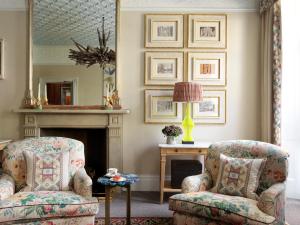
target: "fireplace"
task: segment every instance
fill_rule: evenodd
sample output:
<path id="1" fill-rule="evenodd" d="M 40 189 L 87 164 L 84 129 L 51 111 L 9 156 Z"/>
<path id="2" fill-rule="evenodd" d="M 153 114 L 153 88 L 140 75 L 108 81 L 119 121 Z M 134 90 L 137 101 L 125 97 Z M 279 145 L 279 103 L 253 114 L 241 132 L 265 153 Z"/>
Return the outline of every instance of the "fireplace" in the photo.
<path id="1" fill-rule="evenodd" d="M 73 138 L 81 141 L 85 144 L 86 164 L 86 168 L 92 176 L 93 172 L 89 168 L 96 168 L 96 178 L 94 175 L 94 191 L 98 193 L 96 181 L 97 176 L 104 175 L 106 168 L 111 167 L 118 168 L 122 173 L 123 165 L 123 152 L 122 148 L 123 126 L 123 115 L 129 113 L 129 110 L 124 109 L 118 110 L 95 110 L 58 109 L 45 109 L 41 110 L 27 109 L 22 109 L 15 111 L 24 114 L 24 138 L 47 136 L 59 136 Z"/>
<path id="2" fill-rule="evenodd" d="M 85 150 L 85 168 L 88 174 L 93 180 L 93 195 L 97 196 L 97 195 L 101 194 L 105 191 L 103 187 L 97 183 L 97 178 L 104 175 L 107 169 L 108 154 L 107 149 L 108 151 L 107 138 L 107 129 L 105 128 L 60 128 L 40 128 L 40 136 L 43 137 L 48 136 L 65 137 L 74 139 L 83 142 Z"/>

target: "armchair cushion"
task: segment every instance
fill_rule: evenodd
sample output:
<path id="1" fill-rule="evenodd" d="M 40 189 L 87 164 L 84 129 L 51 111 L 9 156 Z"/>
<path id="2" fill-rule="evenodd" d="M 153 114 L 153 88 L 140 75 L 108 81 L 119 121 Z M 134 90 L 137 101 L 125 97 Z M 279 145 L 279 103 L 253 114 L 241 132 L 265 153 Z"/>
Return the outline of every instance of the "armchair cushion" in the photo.
<path id="1" fill-rule="evenodd" d="M 237 196 L 231 196 L 203 191 L 201 192 L 195 192 L 191 193 L 179 194 L 172 196 L 169 201 L 169 206 L 170 210 L 175 211 L 179 213 L 197 216 L 198 217 L 203 217 L 214 220 L 222 221 L 226 223 L 233 224 L 244 224 L 253 225 L 272 224 L 276 219 L 272 216 L 268 215 L 258 209 L 257 205 L 257 201 Z"/>
<path id="2" fill-rule="evenodd" d="M 9 197 L 14 194 L 15 190 L 15 183 L 12 177 L 6 174 L 2 174 L 0 178 L 0 201 L 5 199 Z"/>
<path id="3" fill-rule="evenodd" d="M 283 183 L 278 183 L 273 185 L 269 188 L 263 192 L 261 194 L 258 203 L 258 208 L 265 213 L 266 213 L 273 216 L 279 221 L 285 221 L 284 209 L 285 197 L 285 184 Z"/>
<path id="4" fill-rule="evenodd" d="M 80 168 L 75 174 L 74 179 L 74 189 L 76 193 L 82 196 L 87 197 L 91 197 L 92 195 L 92 180 L 87 174 L 84 168 Z"/>
<path id="5" fill-rule="evenodd" d="M 182 185 L 182 192 L 185 193 L 201 191 L 205 191 L 211 188 L 212 184 L 212 179 L 209 173 L 208 172 L 204 172 L 203 174 L 192 176 L 187 177 L 183 180 Z"/>
<path id="6" fill-rule="evenodd" d="M 23 220 L 47 218 L 66 217 L 89 216 L 93 216 L 97 213 L 98 209 L 98 204 L 97 199 L 93 198 L 85 198 L 72 192 L 63 192 L 41 191 L 39 192 L 20 192 L 0 202 L 0 222 L 7 222 L 19 220 Z"/>
<path id="7" fill-rule="evenodd" d="M 255 193 L 259 183 L 259 180 L 265 164 L 266 159 L 255 159 L 235 158 L 227 156 L 220 154 L 220 163 L 218 175 L 217 180 L 215 186 L 210 190 L 213 192 L 228 195 L 238 196 L 250 198 L 256 200 L 258 197 L 256 193 Z"/>
<path id="8" fill-rule="evenodd" d="M 24 153 L 26 164 L 26 179 L 27 187 L 25 187 L 24 191 L 69 191 L 69 182 L 70 180 L 68 171 L 69 157 L 69 152 L 47 153 L 37 153 L 26 151 Z"/>

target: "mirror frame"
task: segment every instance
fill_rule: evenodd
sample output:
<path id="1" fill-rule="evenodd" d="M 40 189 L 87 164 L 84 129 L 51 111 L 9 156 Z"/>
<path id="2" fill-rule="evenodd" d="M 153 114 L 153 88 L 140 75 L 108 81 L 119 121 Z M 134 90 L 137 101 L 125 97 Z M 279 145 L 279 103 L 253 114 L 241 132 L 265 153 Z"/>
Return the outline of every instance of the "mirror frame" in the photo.
<path id="1" fill-rule="evenodd" d="M 28 8 L 27 13 L 27 23 L 28 31 L 27 29 L 28 46 L 27 53 L 28 51 L 27 69 L 28 71 L 26 88 L 26 92 L 24 100 L 24 108 L 37 108 L 36 105 L 36 99 L 33 93 L 33 84 L 32 80 L 33 76 L 33 57 L 32 50 L 33 42 L 32 31 L 33 23 L 32 25 L 33 19 L 32 21 L 33 15 L 33 6 L 34 0 L 27 0 L 27 4 Z M 115 41 L 116 63 L 116 72 L 115 76 L 116 82 L 116 89 L 118 90 L 119 85 L 118 81 L 119 69 L 118 62 L 119 64 L 119 53 L 118 48 L 120 40 L 120 1 L 122 0 L 114 0 L 116 3 L 115 24 L 116 22 L 115 29 L 116 29 L 115 36 Z M 65 106 L 61 104 L 61 108 L 65 108 Z M 89 108 L 89 106 L 83 106 L 83 108 Z M 55 106 L 56 108 L 60 108 L 60 106 Z M 95 106 L 90 107 L 95 109 Z"/>

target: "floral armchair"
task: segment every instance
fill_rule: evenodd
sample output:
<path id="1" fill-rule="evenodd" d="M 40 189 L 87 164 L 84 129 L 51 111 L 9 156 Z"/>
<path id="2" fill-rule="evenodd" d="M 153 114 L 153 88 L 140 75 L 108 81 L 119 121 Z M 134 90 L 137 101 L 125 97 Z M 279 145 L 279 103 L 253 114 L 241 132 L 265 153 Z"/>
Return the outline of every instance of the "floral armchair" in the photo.
<path id="1" fill-rule="evenodd" d="M 66 225 L 76 224 L 89 225 L 93 225 L 95 216 L 98 210 L 98 202 L 96 198 L 92 198 L 92 180 L 86 173 L 84 167 L 85 160 L 83 143 L 72 139 L 56 137 L 43 137 L 39 138 L 32 138 L 12 143 L 3 151 L 3 168 L 4 172 L 0 179 L 0 224 L 37 224 Z M 26 179 L 26 164 L 23 151 L 38 153 L 52 153 L 69 152 L 69 162 L 68 166 L 69 182 L 70 191 L 25 191 Z"/>
<path id="2" fill-rule="evenodd" d="M 264 224 L 281 225 L 285 224 L 285 182 L 288 172 L 288 161 L 287 163 L 288 154 L 275 145 L 254 141 L 226 141 L 213 144 L 209 149 L 206 161 L 204 174 L 185 178 L 182 184 L 183 193 L 172 196 L 169 200 L 169 206 L 170 210 L 174 211 L 174 225 L 180 225 L 240 225 L 244 224 L 251 225 L 260 225 Z M 256 192 L 259 196 L 257 200 L 250 199 L 242 197 L 225 195 L 211 192 L 210 190 L 215 184 L 218 176 L 220 156 L 221 153 L 228 156 L 238 158 L 266 158 L 266 163 L 259 181 L 259 185 Z"/>

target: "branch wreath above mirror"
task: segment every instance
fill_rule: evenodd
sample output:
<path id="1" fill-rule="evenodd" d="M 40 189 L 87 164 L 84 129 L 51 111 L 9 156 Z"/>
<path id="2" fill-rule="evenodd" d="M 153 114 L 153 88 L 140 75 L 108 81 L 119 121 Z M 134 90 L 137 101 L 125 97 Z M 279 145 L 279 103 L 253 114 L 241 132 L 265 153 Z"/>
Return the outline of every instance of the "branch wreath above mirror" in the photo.
<path id="1" fill-rule="evenodd" d="M 102 31 L 101 33 L 97 27 L 97 30 L 99 43 L 100 47 L 92 47 L 88 45 L 85 47 L 81 44 L 80 44 L 73 39 L 72 40 L 77 48 L 79 50 L 76 50 L 70 49 L 69 59 L 76 61 L 77 66 L 78 65 L 87 65 L 87 67 L 89 67 L 93 65 L 98 63 L 103 70 L 107 64 L 115 63 L 116 59 L 116 55 L 115 51 L 106 46 L 109 40 L 110 36 L 110 30 L 107 34 L 105 31 L 105 26 L 104 24 L 105 20 L 103 16 L 102 21 Z"/>

